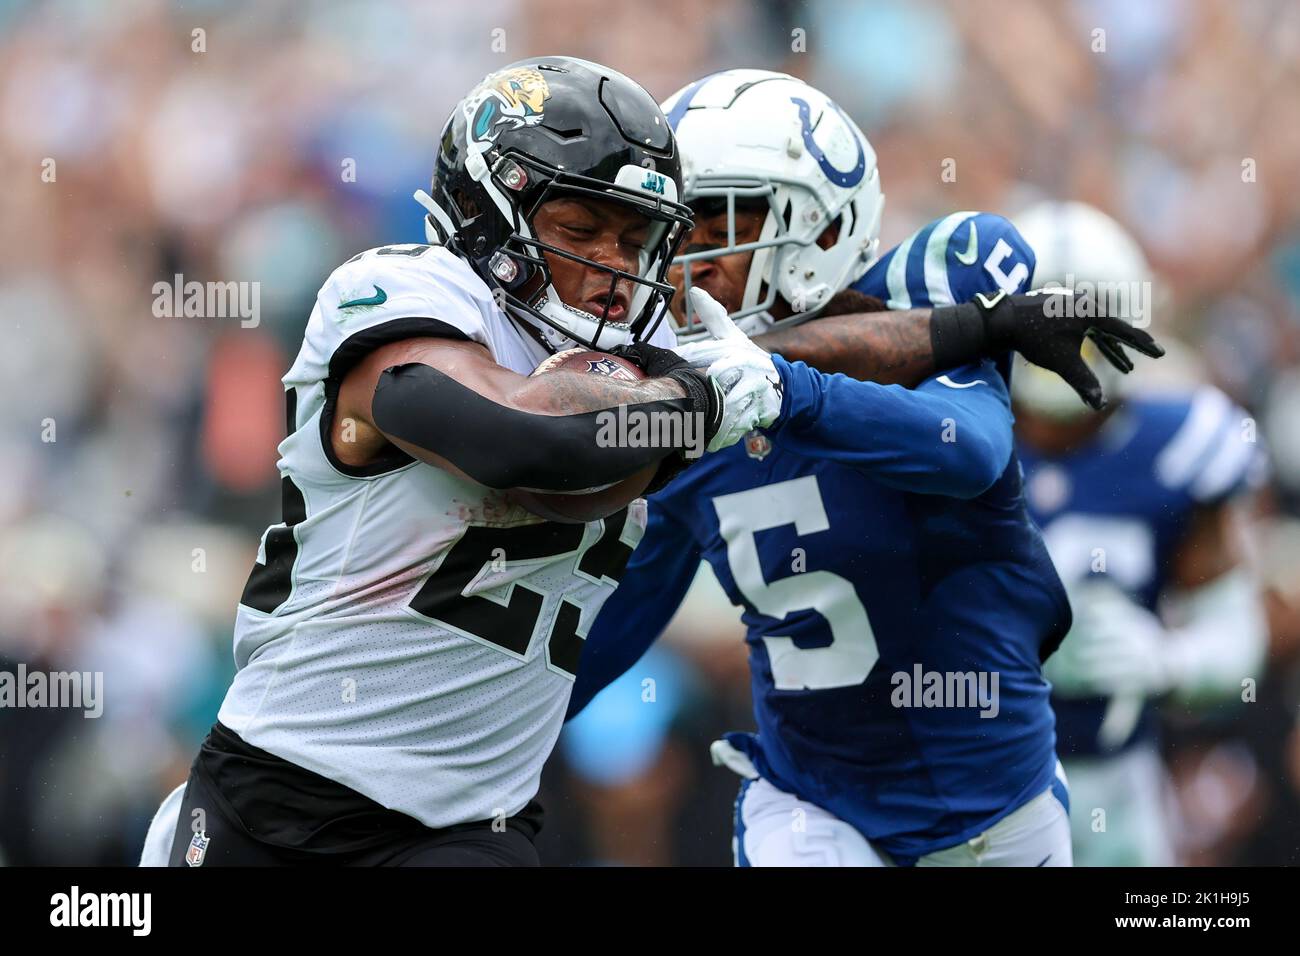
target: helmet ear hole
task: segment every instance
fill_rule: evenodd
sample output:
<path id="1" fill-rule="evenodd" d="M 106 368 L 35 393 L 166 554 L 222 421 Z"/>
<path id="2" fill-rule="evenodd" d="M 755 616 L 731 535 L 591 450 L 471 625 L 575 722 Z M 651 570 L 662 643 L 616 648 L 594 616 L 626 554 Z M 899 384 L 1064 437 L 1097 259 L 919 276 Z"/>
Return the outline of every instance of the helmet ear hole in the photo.
<path id="1" fill-rule="evenodd" d="M 818 246 L 823 250 L 831 248 L 838 240 L 842 228 L 844 224 L 844 217 L 842 214 L 831 221 L 821 233 L 816 240 Z"/>

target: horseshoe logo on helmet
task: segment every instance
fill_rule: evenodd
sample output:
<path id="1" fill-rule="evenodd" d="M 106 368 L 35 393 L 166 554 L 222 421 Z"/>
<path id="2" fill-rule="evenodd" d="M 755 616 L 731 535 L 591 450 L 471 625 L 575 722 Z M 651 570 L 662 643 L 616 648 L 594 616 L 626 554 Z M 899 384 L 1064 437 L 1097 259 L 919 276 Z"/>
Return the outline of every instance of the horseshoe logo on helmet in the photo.
<path id="1" fill-rule="evenodd" d="M 860 136 L 852 134 L 852 125 L 841 109 L 834 102 L 828 103 L 846 124 L 857 150 L 856 162 L 853 167 L 846 171 L 837 168 L 829 161 L 821 147 L 814 139 L 810 106 L 806 101 L 798 97 L 791 97 L 791 101 L 798 107 L 802 138 L 805 147 L 818 163 L 822 171 L 832 183 L 843 188 L 851 188 L 857 185 L 864 177 L 866 165 L 865 154 Z"/>

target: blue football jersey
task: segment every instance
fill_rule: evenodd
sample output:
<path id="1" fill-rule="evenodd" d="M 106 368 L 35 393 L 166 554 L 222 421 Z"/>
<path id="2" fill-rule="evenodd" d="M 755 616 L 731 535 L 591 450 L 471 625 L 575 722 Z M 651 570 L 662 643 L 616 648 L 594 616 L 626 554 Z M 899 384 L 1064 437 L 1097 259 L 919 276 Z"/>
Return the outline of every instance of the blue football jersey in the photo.
<path id="1" fill-rule="evenodd" d="M 979 291 L 988 294 L 1001 290 L 1011 294 L 1027 291 L 1036 262 L 1033 252 L 1014 226 L 1002 216 L 967 211 L 955 213 L 930 223 L 880 257 L 851 288 L 883 300 L 892 309 L 920 308 L 970 301 Z"/>
<path id="2" fill-rule="evenodd" d="M 1036 264 L 1035 254 L 1015 227 L 1004 217 L 964 210 L 931 222 L 880 257 L 851 288 L 884 301 L 892 309 L 924 308 L 971 301 L 977 292 L 1018 294 L 1028 290 Z M 1011 365 L 1009 356 L 997 364 L 1005 381 L 1010 382 Z"/>
<path id="3" fill-rule="evenodd" d="M 576 713 L 597 690 L 632 665 L 674 612 L 701 559 L 706 560 L 746 623 L 757 734 L 729 735 L 770 782 L 836 814 L 902 863 L 975 835 L 1049 786 L 1055 766 L 1053 718 L 1039 660 L 1062 638 L 1071 620 L 1066 596 L 1022 498 L 1020 467 L 1013 451 L 1007 382 L 991 361 L 933 376 L 914 390 L 830 376 L 774 356 L 786 394 L 777 426 L 699 461 L 650 500 L 647 532 L 588 636 L 569 713 Z M 935 304 L 1000 288 L 1010 275 L 1021 292 L 1033 271 L 1033 256 L 1006 219 L 968 213 L 933 222 L 881 260 L 856 287 L 897 304 Z M 991 705 L 935 706 L 921 692 L 937 675 L 997 675 Z"/>
<path id="4" fill-rule="evenodd" d="M 1171 559 L 1197 507 L 1217 503 L 1247 485 L 1264 459 L 1252 437 L 1248 414 L 1214 387 L 1205 386 L 1185 395 L 1128 397 L 1088 444 L 1062 457 L 1045 458 L 1023 441 L 1018 448 L 1025 470 L 1026 497 L 1031 514 L 1042 529 L 1055 565 L 1067 586 L 1101 574 L 1125 591 L 1136 603 L 1154 612 L 1166 582 Z M 1068 697 L 1054 693 L 1059 750 L 1062 756 L 1087 756 L 1118 752 L 1151 735 L 1155 727 L 1153 706 L 1144 698 Z M 1097 564 L 1097 554 L 1105 554 L 1104 566 Z"/>

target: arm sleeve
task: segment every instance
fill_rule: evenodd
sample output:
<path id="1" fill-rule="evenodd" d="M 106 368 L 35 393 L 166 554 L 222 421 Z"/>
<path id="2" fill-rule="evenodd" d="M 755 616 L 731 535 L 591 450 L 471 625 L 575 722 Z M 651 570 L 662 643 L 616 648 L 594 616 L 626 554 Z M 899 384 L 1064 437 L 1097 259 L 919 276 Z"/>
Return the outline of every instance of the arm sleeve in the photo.
<path id="1" fill-rule="evenodd" d="M 687 398 L 633 404 L 616 412 L 614 408 L 564 415 L 546 415 L 502 405 L 464 385 L 439 370 L 418 362 L 387 368 L 379 378 L 372 405 L 373 421 L 384 434 L 441 457 L 481 484 L 493 488 L 519 488 L 548 491 L 578 492 L 619 481 L 665 458 L 679 448 L 668 442 L 621 442 L 616 425 L 618 417 L 644 416 L 644 421 L 664 421 L 689 414 Z M 669 438 L 684 442 L 689 432 L 684 426 L 666 429 Z"/>
<path id="2" fill-rule="evenodd" d="M 605 603 L 586 637 L 566 719 L 574 717 L 603 689 L 616 680 L 639 660 L 672 619 L 694 579 L 701 559 L 700 550 L 685 524 L 676 519 L 655 497 L 648 500 L 647 527 L 640 543 L 633 552 L 619 585 Z"/>
<path id="3" fill-rule="evenodd" d="M 773 355 L 784 391 L 781 417 L 768 433 L 784 447 L 810 457 L 835 461 L 856 468 L 886 486 L 900 490 L 965 498 L 977 497 L 989 488 L 1005 471 L 1012 452 L 1012 419 L 1006 385 L 991 360 L 969 365 L 929 378 L 915 389 L 859 381 L 840 374 L 826 375 L 800 362 L 791 363 Z"/>

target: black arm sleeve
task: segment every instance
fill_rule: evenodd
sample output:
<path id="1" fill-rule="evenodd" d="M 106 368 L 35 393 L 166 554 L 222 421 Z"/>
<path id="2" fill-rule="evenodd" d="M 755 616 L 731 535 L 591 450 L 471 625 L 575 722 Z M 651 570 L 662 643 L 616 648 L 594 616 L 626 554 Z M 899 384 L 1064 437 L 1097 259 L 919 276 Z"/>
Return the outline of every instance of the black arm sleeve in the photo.
<path id="1" fill-rule="evenodd" d="M 576 491 L 619 481 L 669 455 L 691 448 L 704 448 L 704 416 L 693 414 L 693 402 L 687 398 L 640 403 L 626 406 L 626 415 L 618 408 L 558 416 L 523 411 L 498 404 L 430 366 L 414 363 L 386 369 L 379 378 L 372 405 L 373 423 L 386 434 L 440 456 L 483 485 L 494 488 L 521 488 L 544 491 Z M 646 425 L 638 432 L 623 425 L 640 420 Z"/>

